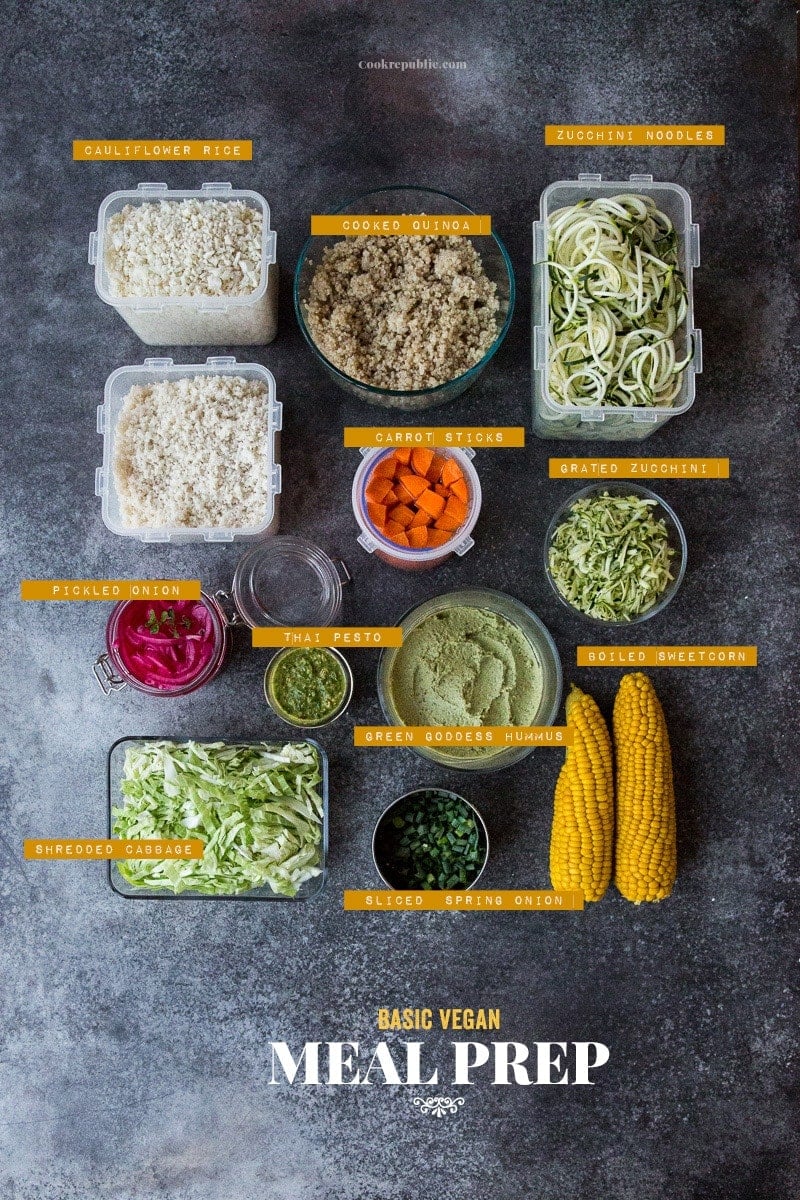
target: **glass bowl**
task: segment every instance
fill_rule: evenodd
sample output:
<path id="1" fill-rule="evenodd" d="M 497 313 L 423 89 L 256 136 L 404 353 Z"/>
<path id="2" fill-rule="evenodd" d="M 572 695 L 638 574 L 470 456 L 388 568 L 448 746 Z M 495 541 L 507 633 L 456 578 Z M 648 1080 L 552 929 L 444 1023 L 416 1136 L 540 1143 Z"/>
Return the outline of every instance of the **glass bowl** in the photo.
<path id="1" fill-rule="evenodd" d="M 543 684 L 541 702 L 531 724 L 543 726 L 552 724 L 559 709 L 562 692 L 562 670 L 558 652 L 551 635 L 539 618 L 523 603 L 508 595 L 491 589 L 476 588 L 460 590 L 430 599 L 406 612 L 398 623 L 403 630 L 404 640 L 423 620 L 436 613 L 454 607 L 473 607 L 486 609 L 501 616 L 517 627 L 525 636 L 542 671 Z M 491 772 L 520 762 L 533 751 L 532 745 L 506 747 L 469 757 L 460 756 L 438 747 L 414 746 L 408 747 L 421 757 L 456 770 Z M 383 649 L 379 660 L 377 685 L 379 699 L 387 724 L 402 726 L 392 695 L 391 672 L 399 647 Z"/>
<path id="2" fill-rule="evenodd" d="M 627 481 L 606 481 L 591 484 L 572 494 L 556 511 L 550 523 L 545 537 L 543 558 L 545 573 L 553 591 L 561 604 L 573 614 L 598 626 L 617 627 L 628 627 L 651 618 L 663 610 L 676 594 L 684 577 L 687 559 L 687 540 L 682 526 L 675 512 L 663 499 L 646 487 Z M 561 594 L 551 574 L 549 562 L 549 548 L 556 529 L 562 523 L 573 504 L 577 501 L 599 495 L 606 491 L 611 495 L 631 495 L 655 501 L 654 515 L 663 519 L 667 528 L 669 544 L 676 552 L 670 563 L 675 576 L 667 586 L 655 604 L 630 620 L 613 620 L 596 617 L 579 610 Z"/>
<path id="3" fill-rule="evenodd" d="M 303 538 L 289 535 L 274 535 L 252 546 L 237 564 L 232 587 L 233 599 L 238 616 L 250 627 L 269 626 L 327 626 L 335 624 L 341 612 L 342 600 L 342 579 L 335 563 L 321 548 Z"/>
<path id="4" fill-rule="evenodd" d="M 445 890 L 469 890 L 475 886 L 483 874 L 488 860 L 489 850 L 489 840 L 487 827 L 481 814 L 473 804 L 460 795 L 445 788 L 434 787 L 415 789 L 401 796 L 388 805 L 376 823 L 372 841 L 373 861 L 378 874 L 387 887 L 393 890 L 406 890 L 397 881 L 393 882 L 391 870 L 386 867 L 387 843 L 391 837 L 391 826 L 392 816 L 399 807 L 408 801 L 427 796 L 433 793 L 459 802 L 471 811 L 478 827 L 480 843 L 483 848 L 483 858 L 479 869 L 472 880 L 463 888 L 454 888 Z"/>
<path id="5" fill-rule="evenodd" d="M 354 683 L 351 667 L 344 655 L 332 647 L 308 647 L 288 646 L 278 651 L 271 660 L 266 670 L 264 678 L 264 695 L 273 712 L 285 723 L 299 729 L 317 729 L 331 724 L 340 718 L 348 708 L 353 695 Z M 273 676 L 280 662 L 288 655 L 305 649 L 321 649 L 332 656 L 339 665 L 343 673 L 345 682 L 345 690 L 339 705 L 324 719 L 316 721 L 302 721 L 293 716 L 279 704 L 273 689 Z"/>
<path id="6" fill-rule="evenodd" d="M 314 355 L 341 389 L 373 405 L 409 411 L 422 411 L 445 403 L 459 395 L 474 383 L 504 340 L 511 321 L 515 300 L 515 284 L 512 264 L 503 243 L 493 234 L 470 239 L 479 251 L 486 275 L 496 286 L 500 302 L 497 336 L 480 361 L 464 373 L 438 386 L 410 391 L 392 390 L 372 386 L 348 376 L 323 355 L 314 341 L 306 322 L 304 311 L 312 277 L 324 249 L 340 241 L 342 237 L 326 236 L 309 237 L 301 251 L 294 277 L 294 308 L 299 326 Z M 475 214 L 473 210 L 446 193 L 414 186 L 399 185 L 364 193 L 336 212 L 356 214 Z"/>

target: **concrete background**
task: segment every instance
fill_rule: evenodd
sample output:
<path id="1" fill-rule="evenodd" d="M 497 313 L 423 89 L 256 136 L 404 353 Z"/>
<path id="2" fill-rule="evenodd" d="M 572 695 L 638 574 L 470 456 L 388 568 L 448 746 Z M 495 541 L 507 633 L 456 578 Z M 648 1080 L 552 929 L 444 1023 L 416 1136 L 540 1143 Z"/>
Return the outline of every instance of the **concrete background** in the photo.
<path id="1" fill-rule="evenodd" d="M 256 1200 L 401 1200 L 468 1195 L 477 1200 L 795 1200 L 800 1184 L 796 1131 L 796 761 L 791 752 L 797 572 L 792 533 L 798 377 L 792 12 L 786 3 L 615 0 L 457 5 L 282 4 L 34 0 L 6 6 L 8 55 L 2 184 L 7 498 L 0 551 L 6 572 L 1 900 L 0 1194 L 4 1200 Z M 531 605 L 555 635 L 567 673 L 609 709 L 619 672 L 574 670 L 574 648 L 590 631 L 554 603 L 539 564 L 547 519 L 572 485 L 546 480 L 548 454 L 581 453 L 581 444 L 530 441 L 527 450 L 478 456 L 485 503 L 471 554 L 428 575 L 402 576 L 358 548 L 348 494 L 358 452 L 342 450 L 342 425 L 383 420 L 329 387 L 301 340 L 291 309 L 291 275 L 311 214 L 390 181 L 442 186 L 493 217 L 517 268 L 518 307 L 508 340 L 475 388 L 438 415 L 452 423 L 529 423 L 529 233 L 544 185 L 587 169 L 618 177 L 645 170 L 689 189 L 703 244 L 695 298 L 706 363 L 694 409 L 641 448 L 652 455 L 730 455 L 730 482 L 664 484 L 690 539 L 688 576 L 670 609 L 624 641 L 759 644 L 758 671 L 661 671 L 656 678 L 673 734 L 679 800 L 680 876 L 670 902 L 636 910 L 613 893 L 583 913 L 556 916 L 343 914 L 342 888 L 376 885 L 369 852 L 373 823 L 386 802 L 411 786 L 446 781 L 480 804 L 494 845 L 486 886 L 546 886 L 550 798 L 561 755 L 542 753 L 493 778 L 443 773 L 405 751 L 354 752 L 347 721 L 322 736 L 331 759 L 331 874 L 325 895 L 309 906 L 125 902 L 108 891 L 102 867 L 23 864 L 23 836 L 104 832 L 106 750 L 123 734 L 281 736 L 259 695 L 266 655 L 238 640 L 228 670 L 199 694 L 163 704 L 130 692 L 105 701 L 89 674 L 109 611 L 102 605 L 23 605 L 15 598 L 20 577 L 200 576 L 211 589 L 231 582 L 237 547 L 146 548 L 104 529 L 92 479 L 102 451 L 94 416 L 108 373 L 149 353 L 95 294 L 85 248 L 104 194 L 152 178 L 183 186 L 218 177 L 262 191 L 271 202 L 283 272 L 279 340 L 253 356 L 273 369 L 285 407 L 283 531 L 304 534 L 347 561 L 354 575 L 343 620 L 384 624 L 421 599 L 468 583 L 499 586 Z M 472 1088 L 456 1117 L 423 1118 L 404 1089 L 269 1088 L 269 1040 L 376 1039 L 375 1008 L 399 1004 L 500 1005 L 507 1039 L 599 1039 L 612 1048 L 596 1088 Z M 252 137 L 255 161 L 233 166 L 72 164 L 72 137 Z M 725 149 L 544 149 L 543 123 L 587 120 L 725 123 Z M 373 653 L 351 655 L 358 682 L 353 720 L 379 721 Z M 382 57 L 466 60 L 467 71 L 366 72 L 357 63 Z M 175 351 L 177 361 L 204 360 L 204 349 Z M 436 1035 L 429 1052 L 443 1061 L 446 1035 Z"/>

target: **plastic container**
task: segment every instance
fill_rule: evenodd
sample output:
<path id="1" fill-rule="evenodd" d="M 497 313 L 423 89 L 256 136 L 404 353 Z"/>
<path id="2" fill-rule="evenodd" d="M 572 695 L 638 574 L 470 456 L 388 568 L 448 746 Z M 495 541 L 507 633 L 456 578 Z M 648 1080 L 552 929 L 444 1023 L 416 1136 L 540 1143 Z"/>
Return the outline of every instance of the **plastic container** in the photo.
<path id="1" fill-rule="evenodd" d="M 377 873 L 388 888 L 404 890 L 403 886 L 393 874 L 387 860 L 393 832 L 392 817 L 396 810 L 408 801 L 426 797 L 432 793 L 451 800 L 458 801 L 470 810 L 477 824 L 484 853 L 480 868 L 465 888 L 455 888 L 447 890 L 469 890 L 475 886 L 483 874 L 488 860 L 489 850 L 489 840 L 488 831 L 483 817 L 474 805 L 459 794 L 442 787 L 416 789 L 399 797 L 387 806 L 376 824 L 372 841 L 373 859 Z"/>
<path id="2" fill-rule="evenodd" d="M 503 244 L 495 233 L 471 239 L 480 253 L 486 275 L 496 284 L 500 302 L 497 336 L 481 360 L 460 376 L 434 387 L 409 391 L 394 390 L 375 387 L 348 376 L 327 359 L 317 347 L 306 322 L 304 308 L 313 274 L 325 248 L 341 241 L 341 237 L 310 236 L 301 251 L 294 278 L 294 304 L 296 316 L 302 332 L 313 353 L 335 383 L 345 391 L 370 404 L 408 411 L 422 411 L 445 403 L 459 395 L 472 385 L 494 355 L 506 336 L 512 317 L 515 299 L 515 284 L 512 264 Z M 475 211 L 447 194 L 410 185 L 391 187 L 365 193 L 336 211 L 340 213 L 365 214 L 471 214 Z"/>
<path id="3" fill-rule="evenodd" d="M 134 190 L 113 192 L 104 199 L 99 209 L 97 230 L 90 234 L 88 260 L 95 268 L 95 287 L 100 299 L 114 308 L 146 345 L 191 346 L 266 345 L 274 339 L 276 332 L 278 289 L 278 271 L 276 259 L 276 233 L 270 229 L 270 209 L 266 199 L 257 192 L 232 188 L 230 183 L 204 183 L 196 190 L 170 190 L 165 183 L 142 183 Z M 178 201 L 186 199 L 213 200 L 238 200 L 262 212 L 263 220 L 260 281 L 254 292 L 243 296 L 169 296 L 121 297 L 115 293 L 105 265 L 105 254 L 108 219 L 127 205 L 135 206 L 167 200 Z"/>
<path id="4" fill-rule="evenodd" d="M 125 899 L 172 901 L 220 901 L 263 902 L 278 901 L 291 904 L 312 899 L 322 893 L 327 877 L 327 867 L 329 814 L 329 775 L 327 754 L 319 743 L 309 738 L 285 740 L 302 740 L 315 748 L 320 757 L 322 780 L 320 784 L 323 808 L 322 833 L 320 848 L 320 874 L 304 883 L 294 898 L 277 894 L 266 886 L 235 895 L 209 895 L 189 890 L 176 894 L 167 890 L 162 891 L 133 887 L 120 874 L 115 861 L 109 861 L 107 878 L 111 889 Z M 123 775 L 126 747 L 161 740 L 169 740 L 178 744 L 190 740 L 161 735 L 160 737 L 146 736 L 128 736 L 120 739 L 109 749 L 107 771 L 107 823 L 109 838 L 112 834 L 113 822 L 112 807 L 119 806 L 121 796 L 120 785 Z M 269 741 L 249 741 L 235 738 L 236 744 L 273 747 L 278 743 L 273 739 Z M 194 738 L 194 742 L 207 743 L 226 739 Z"/>
<path id="5" fill-rule="evenodd" d="M 345 656 L 333 647 L 325 647 L 324 652 L 332 656 L 340 667 L 344 676 L 345 690 L 340 702 L 334 710 L 322 720 L 312 721 L 304 721 L 294 716 L 281 706 L 275 695 L 273 687 L 274 674 L 281 661 L 288 655 L 303 651 L 303 647 L 286 647 L 274 655 L 265 673 L 264 682 L 264 694 L 273 712 L 285 723 L 299 729 L 319 729 L 334 723 L 345 713 L 352 699 L 354 684 L 352 670 Z"/>
<path id="6" fill-rule="evenodd" d="M 542 670 L 543 682 L 542 698 L 532 724 L 551 725 L 558 712 L 562 691 L 562 670 L 558 652 L 550 633 L 538 617 L 524 603 L 496 590 L 477 588 L 457 591 L 433 598 L 409 610 L 399 621 L 405 640 L 419 623 L 436 613 L 452 607 L 471 606 L 486 609 L 498 614 L 519 628 L 525 636 Z M 513 746 L 488 754 L 467 758 L 450 753 L 447 748 L 415 746 L 410 748 L 421 757 L 451 769 L 488 772 L 512 765 L 526 758 L 532 752 L 533 746 Z M 401 727 L 404 723 L 399 717 L 392 698 L 391 679 L 392 667 L 399 649 L 386 647 L 381 653 L 378 669 L 377 687 L 380 704 L 387 723 Z"/>
<path id="7" fill-rule="evenodd" d="M 138 678 L 129 668 L 119 648 L 118 632 L 121 620 L 132 605 L 139 605 L 146 602 L 135 600 L 123 601 L 114 606 L 106 625 L 106 651 L 98 657 L 93 666 L 95 676 L 103 691 L 107 694 L 129 686 L 135 690 L 158 697 L 175 697 L 188 694 L 198 689 L 217 676 L 226 662 L 230 646 L 229 621 L 217 598 L 201 591 L 201 600 L 210 615 L 214 641 L 212 653 L 206 664 L 188 682 L 168 687 L 155 687 Z M 165 602 L 154 602 L 154 607 L 163 608 Z"/>
<path id="8" fill-rule="evenodd" d="M 208 357 L 205 364 L 179 365 L 170 358 L 147 358 L 141 366 L 127 366 L 115 370 L 106 381 L 103 404 L 97 408 L 97 430 L 103 437 L 103 465 L 95 471 L 95 494 L 102 498 L 102 520 L 111 531 L 121 536 L 134 537 L 144 542 L 228 542 L 241 539 L 262 537 L 277 530 L 279 522 L 279 498 L 281 490 L 280 433 L 282 422 L 282 405 L 275 399 L 276 387 L 272 373 L 260 364 L 238 363 L 233 356 Z M 124 400 L 132 387 L 167 380 L 173 381 L 202 375 L 233 376 L 262 381 L 267 389 L 268 420 L 267 443 L 267 470 L 270 476 L 270 488 L 266 512 L 262 521 L 252 527 L 145 527 L 135 528 L 122 524 L 113 471 L 116 431 Z"/>
<path id="9" fill-rule="evenodd" d="M 533 312 L 532 335 L 533 401 L 533 431 L 542 438 L 602 440 L 640 440 L 650 436 L 671 419 L 688 411 L 695 399 L 695 376 L 702 372 L 702 334 L 694 325 L 693 298 L 693 269 L 700 264 L 699 226 L 691 221 L 691 200 L 685 189 L 674 183 L 654 181 L 651 175 L 631 175 L 628 181 L 603 181 L 601 174 L 580 174 L 577 180 L 554 182 L 543 191 L 540 203 L 540 220 L 533 222 Z M 549 368 L 548 361 L 550 280 L 547 265 L 547 223 L 551 212 L 586 198 L 610 197 L 625 193 L 648 195 L 674 224 L 678 239 L 678 255 L 687 290 L 687 315 L 675 338 L 678 358 L 684 358 L 692 338 L 693 356 L 681 377 L 681 390 L 671 408 L 623 407 L 602 404 L 591 408 L 559 405 L 549 392 Z"/>
<path id="10" fill-rule="evenodd" d="M 549 525 L 544 541 L 544 569 L 550 586 L 561 604 L 573 614 L 597 626 L 628 627 L 649 619 L 662 611 L 677 593 L 685 574 L 687 559 L 687 542 L 684 530 L 675 512 L 663 499 L 646 487 L 626 481 L 606 481 L 592 484 L 574 493 L 558 508 Z M 656 517 L 664 520 L 668 533 L 668 541 L 675 553 L 671 565 L 675 576 L 654 605 L 630 620 L 605 620 L 583 612 L 568 601 L 557 588 L 550 571 L 549 562 L 549 547 L 556 530 L 563 521 L 574 503 L 605 492 L 611 495 L 635 496 L 657 502 L 653 512 Z"/>
<path id="11" fill-rule="evenodd" d="M 353 511 L 361 531 L 357 540 L 363 548 L 384 562 L 399 569 L 412 571 L 429 569 L 440 565 L 453 555 L 463 556 L 474 546 L 471 534 L 480 514 L 482 497 L 478 475 L 472 463 L 475 453 L 472 449 L 437 449 L 436 453 L 442 457 L 455 459 L 460 467 L 468 486 L 469 496 L 467 517 L 463 524 L 443 546 L 429 549 L 408 549 L 399 546 L 381 534 L 368 515 L 365 491 L 372 472 L 379 461 L 394 452 L 390 450 L 363 448 L 360 453 L 364 456 L 353 480 L 352 495 Z"/>

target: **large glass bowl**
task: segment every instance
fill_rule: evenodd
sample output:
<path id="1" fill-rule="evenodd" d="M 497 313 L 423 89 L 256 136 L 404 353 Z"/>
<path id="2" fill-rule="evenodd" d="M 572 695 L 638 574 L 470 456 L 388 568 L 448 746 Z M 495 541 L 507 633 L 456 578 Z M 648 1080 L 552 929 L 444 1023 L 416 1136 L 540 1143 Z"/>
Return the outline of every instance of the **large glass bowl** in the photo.
<path id="1" fill-rule="evenodd" d="M 598 626 L 626 627 L 640 623 L 660 613 L 677 593 L 684 576 L 687 560 L 687 540 L 682 526 L 675 512 L 663 499 L 646 487 L 627 481 L 605 481 L 591 484 L 572 494 L 556 511 L 549 525 L 544 541 L 544 570 L 553 591 L 562 605 L 575 615 Z M 572 506 L 578 501 L 600 495 L 605 491 L 612 495 L 630 495 L 655 502 L 653 513 L 655 517 L 663 519 L 668 533 L 668 544 L 675 552 L 671 561 L 673 578 L 652 606 L 629 620 L 613 620 L 596 617 L 580 610 L 566 599 L 559 590 L 551 574 L 549 560 L 549 550 L 552 539 L 558 527 L 566 518 Z"/>
<path id="2" fill-rule="evenodd" d="M 523 603 L 508 595 L 491 589 L 476 588 L 457 591 L 433 598 L 408 611 L 398 622 L 406 640 L 414 628 L 431 615 L 451 607 L 473 607 L 486 609 L 501 616 L 514 625 L 524 634 L 542 671 L 543 685 L 540 705 L 531 723 L 540 726 L 551 725 L 558 713 L 562 692 L 562 670 L 558 652 L 551 635 L 539 618 Z M 526 758 L 535 747 L 523 744 L 468 757 L 456 755 L 444 748 L 423 746 L 408 747 L 420 756 L 452 769 L 488 772 L 512 765 Z M 403 726 L 392 697 L 391 676 L 393 664 L 399 648 L 384 648 L 379 661 L 377 687 L 379 699 L 387 724 Z"/>
<path id="3" fill-rule="evenodd" d="M 372 386 L 348 376 L 332 363 L 318 348 L 307 325 L 304 310 L 314 272 L 325 248 L 343 240 L 336 236 L 310 236 L 301 251 L 294 277 L 294 307 L 299 326 L 314 355 L 339 387 L 370 404 L 408 411 L 420 411 L 446 403 L 466 390 L 479 376 L 504 340 L 512 318 L 515 299 L 515 285 L 513 269 L 506 249 L 495 233 L 471 239 L 479 252 L 486 275 L 496 285 L 500 306 L 495 340 L 478 363 L 456 378 L 434 387 L 410 391 L 391 390 Z M 393 186 L 363 194 L 336 212 L 354 214 L 474 214 L 473 210 L 446 193 L 413 186 Z"/>

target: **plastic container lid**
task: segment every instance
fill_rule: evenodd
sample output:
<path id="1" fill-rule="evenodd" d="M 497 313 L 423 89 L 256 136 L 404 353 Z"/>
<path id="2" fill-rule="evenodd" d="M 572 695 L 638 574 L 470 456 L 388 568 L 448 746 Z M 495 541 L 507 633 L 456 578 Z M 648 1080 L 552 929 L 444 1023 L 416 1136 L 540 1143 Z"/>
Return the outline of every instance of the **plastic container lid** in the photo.
<path id="1" fill-rule="evenodd" d="M 482 495 L 479 477 L 471 461 L 475 454 L 473 449 L 438 449 L 437 453 L 444 457 L 456 460 L 466 480 L 469 494 L 467 516 L 461 527 L 453 533 L 452 538 L 441 546 L 425 549 L 404 548 L 381 534 L 367 514 L 366 488 L 378 460 L 393 453 L 391 449 L 364 449 L 360 452 L 364 456 L 355 475 L 352 490 L 353 511 L 361 530 L 357 540 L 365 550 L 400 568 L 418 568 L 435 566 L 453 554 L 461 556 L 471 549 L 474 543 L 471 533 L 479 517 L 482 501 Z"/>
<path id="2" fill-rule="evenodd" d="M 232 585 L 234 603 L 242 620 L 251 627 L 274 625 L 283 626 L 327 626 L 335 623 L 341 610 L 342 598 L 342 579 L 336 565 L 324 551 L 312 543 L 294 536 L 277 535 L 252 547 L 238 563 Z"/>

